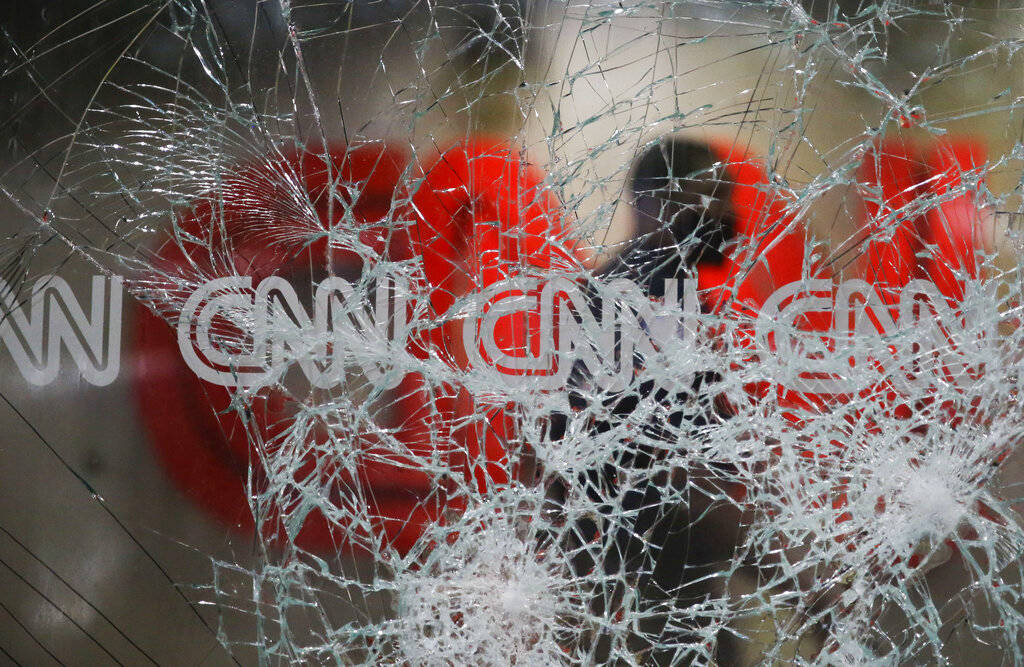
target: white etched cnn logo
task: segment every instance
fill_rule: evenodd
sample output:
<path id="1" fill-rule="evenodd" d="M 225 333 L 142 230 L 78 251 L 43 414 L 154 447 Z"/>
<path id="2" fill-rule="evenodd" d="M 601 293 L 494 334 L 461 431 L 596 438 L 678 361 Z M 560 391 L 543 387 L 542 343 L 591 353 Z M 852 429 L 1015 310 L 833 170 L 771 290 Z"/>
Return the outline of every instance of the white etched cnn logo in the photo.
<path id="1" fill-rule="evenodd" d="M 120 336 L 122 320 L 122 280 L 118 277 L 93 276 L 91 282 L 91 299 L 87 312 L 83 309 L 68 283 L 57 275 L 41 277 L 36 283 L 28 301 L 19 303 L 15 292 L 4 282 L 0 280 L 0 301 L 3 305 L 3 316 L 0 322 L 0 337 L 22 376 L 32 385 L 46 385 L 54 381 L 60 373 L 63 347 L 77 367 L 84 381 L 95 386 L 106 386 L 116 379 L 120 366 Z"/>

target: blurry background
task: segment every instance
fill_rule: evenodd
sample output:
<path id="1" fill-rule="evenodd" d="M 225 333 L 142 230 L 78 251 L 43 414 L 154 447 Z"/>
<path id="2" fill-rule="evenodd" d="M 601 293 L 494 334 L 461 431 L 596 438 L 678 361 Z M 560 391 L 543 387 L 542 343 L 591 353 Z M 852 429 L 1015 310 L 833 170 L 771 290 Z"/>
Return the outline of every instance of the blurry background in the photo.
<path id="1" fill-rule="evenodd" d="M 988 178 L 1002 213 L 1016 213 L 1024 124 L 1021 55 L 1024 9 L 1005 2 L 881 4 L 808 0 L 802 3 L 712 2 L 404 2 L 273 2 L 204 0 L 7 0 L 0 21 L 0 145 L 5 147 L 0 168 L 0 273 L 9 296 L 23 299 L 40 274 L 58 273 L 88 302 L 87 279 L 102 270 L 124 273 L 163 237 L 167 219 L 132 217 L 144 204 L 118 200 L 115 174 L 84 158 L 98 145 L 116 152 L 122 125 L 108 111 L 137 100 L 138 89 L 152 84 L 155 99 L 176 88 L 218 107 L 226 96 L 267 113 L 293 111 L 289 134 L 305 139 L 389 138 L 420 153 L 473 133 L 511 136 L 544 169 L 582 234 L 609 256 L 632 231 L 621 191 L 632 161 L 646 143 L 670 133 L 734 143 L 764 158 L 779 180 L 797 192 L 850 158 L 869 135 L 919 139 L 939 131 L 980 138 L 991 156 L 1006 156 Z M 83 382 L 66 357 L 58 380 L 41 388 L 26 383 L 4 350 L 0 360 L 0 660 L 27 664 L 144 664 L 146 654 L 159 664 L 219 665 L 232 663 L 219 638 L 231 636 L 239 663 L 255 664 L 255 652 L 244 644 L 260 616 L 252 604 L 231 610 L 226 590 L 251 601 L 254 583 L 212 567 L 212 559 L 244 569 L 253 558 L 254 540 L 211 519 L 173 486 L 153 455 L 133 393 L 132 319 L 126 296 L 121 372 L 115 384 L 98 388 Z M 849 238 L 862 211 L 846 185 L 825 183 L 809 201 L 804 220 L 816 235 L 837 247 Z M 998 662 L 977 645 L 962 649 L 953 640 L 949 658 L 957 664 Z M 938 568 L 930 578 L 937 589 L 959 590 L 955 572 Z M 934 74 L 926 87 L 916 84 L 930 67 Z"/>

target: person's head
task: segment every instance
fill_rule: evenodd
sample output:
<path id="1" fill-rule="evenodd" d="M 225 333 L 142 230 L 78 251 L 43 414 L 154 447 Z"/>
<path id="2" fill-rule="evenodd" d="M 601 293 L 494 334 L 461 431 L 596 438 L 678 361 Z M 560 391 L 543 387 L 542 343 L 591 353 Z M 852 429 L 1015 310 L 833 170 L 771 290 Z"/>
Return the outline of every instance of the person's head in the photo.
<path id="1" fill-rule="evenodd" d="M 730 202 L 731 186 L 724 176 L 724 167 L 708 145 L 690 140 L 673 137 L 664 137 L 648 147 L 634 162 L 628 185 L 637 226 L 636 235 L 650 239 L 645 245 L 661 248 L 674 246 L 689 267 L 699 262 L 721 262 L 721 247 L 736 232 Z"/>

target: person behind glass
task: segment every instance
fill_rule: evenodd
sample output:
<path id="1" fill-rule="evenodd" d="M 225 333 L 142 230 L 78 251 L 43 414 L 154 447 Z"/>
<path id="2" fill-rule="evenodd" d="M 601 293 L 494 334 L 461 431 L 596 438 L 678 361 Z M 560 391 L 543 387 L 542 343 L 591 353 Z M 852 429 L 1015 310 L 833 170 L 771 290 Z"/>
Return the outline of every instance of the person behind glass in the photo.
<path id="1" fill-rule="evenodd" d="M 644 424 L 637 439 L 625 440 L 607 463 L 580 476 L 575 485 L 583 488 L 591 501 L 609 509 L 605 526 L 589 520 L 579 527 L 579 556 L 575 565 L 582 571 L 600 567 L 610 574 L 625 569 L 637 575 L 637 586 L 646 599 L 677 598 L 699 600 L 711 592 L 706 577 L 717 569 L 715 563 L 728 562 L 735 548 L 740 518 L 735 506 L 722 504 L 711 509 L 707 495 L 723 495 L 721 487 L 708 494 L 692 493 L 690 506 L 682 507 L 665 497 L 678 497 L 683 486 L 707 484 L 707 471 L 652 469 L 661 455 L 697 437 L 700 426 L 729 417 L 708 389 L 715 376 L 699 373 L 689 389 L 671 394 L 644 377 L 640 359 L 634 359 L 634 378 L 629 389 L 616 393 L 595 390 L 582 363 L 572 368 L 569 404 L 574 416 L 555 414 L 551 418 L 550 437 L 555 441 L 564 438 L 569 418 L 584 419 L 587 431 L 597 438 L 631 418 L 643 401 L 656 401 L 659 417 Z M 620 253 L 586 282 L 588 301 L 595 319 L 600 320 L 603 306 L 597 285 L 624 279 L 636 284 L 647 298 L 661 301 L 665 296 L 666 279 L 678 280 L 678 298 L 683 299 L 684 286 L 703 267 L 720 267 L 726 260 L 726 245 L 735 237 L 737 224 L 730 199 L 733 186 L 724 174 L 721 158 L 706 144 L 668 136 L 648 147 L 634 160 L 626 187 L 635 231 Z M 643 484 L 622 484 L 623 471 L 651 469 Z"/>

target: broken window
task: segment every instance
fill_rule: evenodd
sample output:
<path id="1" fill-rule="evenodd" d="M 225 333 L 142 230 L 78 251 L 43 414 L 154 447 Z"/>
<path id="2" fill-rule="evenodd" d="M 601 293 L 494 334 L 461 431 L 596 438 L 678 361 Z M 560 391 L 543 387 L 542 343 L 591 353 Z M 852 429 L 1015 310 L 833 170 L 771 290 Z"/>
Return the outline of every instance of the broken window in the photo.
<path id="1" fill-rule="evenodd" d="M 920 2 L 262 2 L 101 0 L 12 4 L 3 23 L 3 128 L 0 359 L 1 364 L 0 651 L 13 663 L 420 664 L 816 664 L 1020 662 L 1022 530 L 1019 510 L 1021 409 L 1020 240 L 1022 138 L 1019 9 L 1002 3 Z"/>

